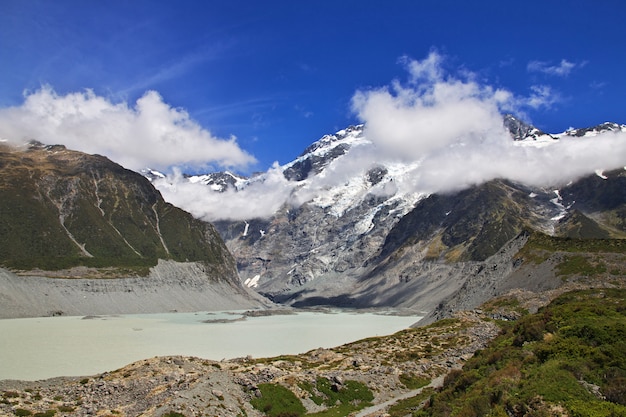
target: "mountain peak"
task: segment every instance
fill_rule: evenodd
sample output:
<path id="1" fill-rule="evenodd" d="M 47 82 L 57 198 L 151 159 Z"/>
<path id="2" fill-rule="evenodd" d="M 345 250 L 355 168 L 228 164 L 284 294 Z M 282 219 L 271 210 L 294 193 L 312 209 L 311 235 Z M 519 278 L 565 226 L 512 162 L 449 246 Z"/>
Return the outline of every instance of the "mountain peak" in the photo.
<path id="1" fill-rule="evenodd" d="M 505 114 L 503 117 L 503 122 L 505 127 L 510 133 L 514 141 L 520 141 L 529 139 L 536 140 L 541 137 L 549 136 L 549 137 L 556 139 L 550 135 L 523 121 L 517 118 L 511 114 Z"/>
<path id="2" fill-rule="evenodd" d="M 66 149 L 64 146 L 31 143 L 28 148 L 8 148 L 0 154 L 0 231 L 11 238 L 0 241 L 0 265 L 27 270 L 35 268 L 51 270 L 80 266 L 143 270 L 157 264 L 158 259 L 205 262 L 219 267 L 223 263 L 232 266 L 232 258 L 210 224 L 193 218 L 190 214 L 165 202 L 160 194 L 142 175 L 126 169 L 104 157 Z M 231 276 L 237 275 L 230 269 Z"/>
<path id="3" fill-rule="evenodd" d="M 621 132 L 626 132 L 626 125 L 613 122 L 605 122 L 598 125 L 592 127 L 584 128 L 572 128 L 567 130 L 564 134 L 568 136 L 577 137 L 592 137 L 602 133 L 608 132 L 612 132 L 616 133 Z"/>

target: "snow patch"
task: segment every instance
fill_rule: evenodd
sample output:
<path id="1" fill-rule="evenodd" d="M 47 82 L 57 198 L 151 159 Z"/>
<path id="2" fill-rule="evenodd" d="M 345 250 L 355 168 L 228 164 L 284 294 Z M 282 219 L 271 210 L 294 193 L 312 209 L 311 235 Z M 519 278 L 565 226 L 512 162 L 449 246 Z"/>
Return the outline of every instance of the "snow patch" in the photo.
<path id="1" fill-rule="evenodd" d="M 253 278 L 249 278 L 244 281 L 244 285 L 245 285 L 249 288 L 254 288 L 258 287 L 258 283 L 260 278 L 260 275 L 256 274 Z"/>
<path id="2" fill-rule="evenodd" d="M 604 180 L 608 179 L 609 178 L 604 175 L 603 174 L 603 170 L 595 170 L 595 174 L 599 177 Z"/>
<path id="3" fill-rule="evenodd" d="M 554 190 L 556 197 L 550 200 L 550 201 L 560 209 L 559 213 L 555 216 L 550 219 L 553 221 L 558 221 L 565 217 L 567 213 L 567 209 L 562 203 L 562 197 L 559 190 Z"/>
<path id="4" fill-rule="evenodd" d="M 543 148 L 554 144 L 559 143 L 558 138 L 551 135 L 546 134 L 533 137 L 529 137 L 525 139 L 513 142 L 514 146 L 522 147 L 526 147 Z"/>

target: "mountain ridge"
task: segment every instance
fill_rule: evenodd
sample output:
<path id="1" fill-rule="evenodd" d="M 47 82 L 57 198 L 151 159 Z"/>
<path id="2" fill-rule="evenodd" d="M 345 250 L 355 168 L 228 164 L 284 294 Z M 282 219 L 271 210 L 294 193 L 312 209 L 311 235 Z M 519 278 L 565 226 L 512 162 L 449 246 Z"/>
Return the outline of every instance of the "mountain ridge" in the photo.
<path id="1" fill-rule="evenodd" d="M 20 147 L 0 142 L 0 272 L 3 284 L 0 288 L 0 317 L 46 315 L 61 311 L 65 314 L 99 314 L 108 313 L 183 310 L 192 305 L 205 310 L 225 307 L 260 307 L 268 303 L 241 285 L 234 260 L 213 226 L 166 202 L 148 180 L 138 173 L 128 170 L 102 156 L 69 150 L 60 145 L 43 145 L 37 141 Z M 103 278 L 109 291 L 97 291 Z M 178 295 L 168 300 L 167 293 Z M 143 291 L 145 300 L 136 294 Z"/>
<path id="2" fill-rule="evenodd" d="M 328 180 L 340 172 L 342 158 L 368 144 L 362 124 L 325 136 L 308 146 L 299 157 L 278 168 L 289 184 L 294 184 L 292 196 L 306 195 L 305 202 L 294 206 L 286 205 L 269 217 L 248 218 L 244 221 L 218 220 L 213 222 L 237 260 L 242 281 L 274 301 L 300 306 L 322 303 L 339 306 L 380 307 L 382 298 L 392 306 L 428 310 L 434 304 L 423 301 L 428 291 L 433 291 L 433 278 L 441 291 L 447 280 L 428 277 L 426 271 L 441 277 L 447 276 L 450 287 L 458 290 L 473 270 L 480 269 L 505 246 L 529 230 L 578 238 L 625 238 L 626 198 L 624 194 L 625 170 L 597 171 L 570 184 L 543 188 L 525 185 L 509 180 L 495 179 L 456 191 L 441 193 L 415 193 L 399 187 L 398 177 L 406 180 L 417 164 L 372 161 L 369 168 L 358 174 L 332 182 Z M 626 126 L 608 122 L 591 128 L 574 129 L 558 134 L 548 134 L 510 115 L 504 115 L 503 122 L 516 146 L 529 147 L 545 147 L 570 138 L 590 138 L 602 132 L 626 132 Z M 238 192 L 263 179 L 261 174 L 238 183 Z M 415 280 L 430 280 L 431 285 L 416 285 Z M 440 302 L 452 292 L 446 290 L 440 293 Z M 402 291 L 418 291 L 412 295 L 401 296 Z M 512 259 L 501 259 L 502 263 L 511 263 Z"/>

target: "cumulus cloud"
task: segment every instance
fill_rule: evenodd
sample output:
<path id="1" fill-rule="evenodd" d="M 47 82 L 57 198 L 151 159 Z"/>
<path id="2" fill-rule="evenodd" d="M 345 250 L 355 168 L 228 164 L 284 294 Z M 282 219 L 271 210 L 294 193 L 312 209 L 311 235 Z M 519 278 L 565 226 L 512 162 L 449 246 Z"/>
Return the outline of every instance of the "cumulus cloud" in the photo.
<path id="1" fill-rule="evenodd" d="M 578 64 L 570 62 L 563 58 L 560 63 L 556 65 L 552 65 L 548 62 L 542 61 L 530 61 L 527 65 L 527 70 L 530 72 L 538 72 L 543 73 L 548 75 L 564 77 L 569 75 L 574 68 L 585 65 L 583 64 Z"/>
<path id="2" fill-rule="evenodd" d="M 226 220 L 244 220 L 254 218 L 265 218 L 270 216 L 280 209 L 285 203 L 291 200 L 291 196 L 296 184 L 286 180 L 276 162 L 268 171 L 264 173 L 262 181 L 253 181 L 240 192 L 230 188 L 224 192 L 215 192 L 209 187 L 200 183 L 192 183 L 183 178 L 179 170 L 175 170 L 174 174 L 162 179 L 157 179 L 154 184 L 162 194 L 166 201 L 183 208 L 196 217 L 207 221 Z"/>
<path id="3" fill-rule="evenodd" d="M 148 91 L 132 105 L 125 102 L 115 103 L 89 90 L 59 95 L 48 85 L 39 90 L 25 95 L 24 103 L 19 106 L 0 109 L 0 137 L 14 141 L 35 139 L 47 144 L 63 144 L 72 149 L 104 155 L 130 169 L 137 170 L 148 167 L 164 170 L 172 166 L 198 166 L 217 165 L 223 167 L 244 167 L 254 162 L 255 158 L 240 148 L 234 137 L 226 139 L 216 137 L 193 120 L 185 110 L 171 107 L 156 91 Z"/>
<path id="4" fill-rule="evenodd" d="M 400 187 L 408 187 L 417 192 L 442 192 L 456 190 L 497 178 L 505 178 L 536 186 L 554 186 L 566 183 L 596 170 L 621 168 L 626 164 L 626 134 L 610 133 L 593 138 L 563 138 L 552 146 L 542 148 L 518 146 L 504 129 L 501 114 L 505 111 L 523 112 L 526 107 L 534 109 L 551 106 L 559 97 L 547 86 L 534 86 L 528 96 L 518 96 L 506 90 L 480 84 L 469 77 L 463 78 L 443 73 L 440 64 L 443 58 L 433 51 L 424 61 L 406 61 L 410 79 L 405 85 L 396 80 L 386 87 L 356 92 L 352 102 L 354 111 L 365 125 L 365 135 L 376 145 L 377 158 L 399 158 L 417 163 L 416 167 Z M 416 68 L 420 76 L 415 76 Z"/>
<path id="5" fill-rule="evenodd" d="M 457 79 L 450 77 L 444 79 L 439 65 L 442 59 L 438 53 L 433 52 L 423 62 L 411 61 L 406 64 L 411 76 L 409 84 L 405 86 L 396 81 L 389 87 L 357 92 L 352 99 L 353 110 L 365 124 L 366 136 L 382 150 L 392 156 L 413 159 L 419 159 L 430 153 L 439 151 L 459 142 L 489 140 L 495 137 L 506 137 L 500 114 L 500 108 L 512 103 L 512 94 L 504 90 L 481 85 L 474 81 Z"/>
<path id="6" fill-rule="evenodd" d="M 351 200 L 364 197 L 368 192 L 378 195 L 421 195 L 431 193 L 455 191 L 498 178 L 503 178 L 533 186 L 559 186 L 595 171 L 619 168 L 626 165 L 626 133 L 610 133 L 590 138 L 565 137 L 546 147 L 521 146 L 513 141 L 503 125 L 502 112 L 522 113 L 526 109 L 548 108 L 559 97 L 547 86 L 533 86 L 526 97 L 517 95 L 508 90 L 479 83 L 471 73 L 465 72 L 461 75 L 447 73 L 442 67 L 445 57 L 433 52 L 421 62 L 404 57 L 400 60 L 407 70 L 407 82 L 395 80 L 383 87 L 357 91 L 353 96 L 352 109 L 365 125 L 364 134 L 368 140 L 354 145 L 349 152 L 333 161 L 320 175 L 312 176 L 304 182 L 289 182 L 283 177 L 281 167 L 276 165 L 263 175 L 263 181 L 258 181 L 237 192 L 215 193 L 205 186 L 171 178 L 157 184 L 166 199 L 207 220 L 229 219 L 238 220 L 270 216 L 286 203 L 296 206 L 315 199 L 320 204 L 331 204 L 331 197 L 338 200 L 336 211 L 347 208 Z M 394 182 L 382 182 L 372 189 L 363 179 L 368 170 L 377 165 L 387 166 L 394 177 Z"/>
<path id="7" fill-rule="evenodd" d="M 561 98 L 559 94 L 553 91 L 552 87 L 545 85 L 532 85 L 531 88 L 531 94 L 523 101 L 527 106 L 535 109 L 546 108 L 550 108 L 556 103 L 560 102 Z"/>

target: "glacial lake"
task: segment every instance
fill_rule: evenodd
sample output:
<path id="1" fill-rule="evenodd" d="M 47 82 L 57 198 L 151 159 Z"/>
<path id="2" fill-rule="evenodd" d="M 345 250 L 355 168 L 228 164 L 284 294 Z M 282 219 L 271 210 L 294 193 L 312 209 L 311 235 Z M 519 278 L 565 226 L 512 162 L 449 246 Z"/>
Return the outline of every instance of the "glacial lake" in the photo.
<path id="1" fill-rule="evenodd" d="M 256 358 L 303 353 L 320 347 L 329 348 L 372 336 L 387 335 L 406 328 L 418 321 L 421 316 L 403 316 L 374 313 L 341 312 L 299 312 L 295 314 L 243 318 L 242 312 L 227 312 L 175 313 L 85 317 L 53 317 L 0 320 L 0 379 L 38 380 L 59 376 L 86 376 L 117 369 L 136 361 L 157 356 L 177 355 L 192 356 L 214 360 L 230 359 L 249 355 Z"/>

